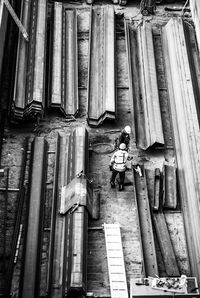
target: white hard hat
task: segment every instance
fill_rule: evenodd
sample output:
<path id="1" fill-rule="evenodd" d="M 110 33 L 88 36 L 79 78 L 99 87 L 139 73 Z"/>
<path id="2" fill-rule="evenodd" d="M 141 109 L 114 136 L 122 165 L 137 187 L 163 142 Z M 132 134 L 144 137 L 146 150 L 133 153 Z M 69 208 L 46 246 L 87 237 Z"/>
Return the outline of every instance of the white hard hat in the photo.
<path id="1" fill-rule="evenodd" d="M 126 147 L 125 143 L 121 143 L 119 146 L 119 149 L 124 150 L 126 149 Z"/>
<path id="2" fill-rule="evenodd" d="M 129 126 L 125 126 L 124 131 L 129 134 L 131 133 L 131 127 Z"/>

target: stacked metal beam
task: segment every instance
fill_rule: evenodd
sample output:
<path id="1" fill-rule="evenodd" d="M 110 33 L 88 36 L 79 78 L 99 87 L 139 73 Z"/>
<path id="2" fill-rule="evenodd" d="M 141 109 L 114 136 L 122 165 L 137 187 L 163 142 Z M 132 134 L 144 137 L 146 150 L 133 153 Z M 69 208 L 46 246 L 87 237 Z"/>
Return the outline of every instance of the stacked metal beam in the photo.
<path id="1" fill-rule="evenodd" d="M 196 35 L 198 43 L 199 50 L 200 52 L 200 4 L 199 0 L 190 0 L 190 7 L 192 15 L 193 20 L 195 25 L 196 31 Z"/>
<path id="2" fill-rule="evenodd" d="M 113 6 L 106 6 L 102 8 L 97 6 L 91 8 L 90 31 L 90 36 L 89 40 L 90 46 L 89 54 L 88 81 L 88 124 L 92 126 L 98 126 L 106 119 L 113 120 L 115 119 L 116 107 L 115 72 L 115 16 Z"/>
<path id="3" fill-rule="evenodd" d="M 4 52 L 5 38 L 7 27 L 7 18 L 8 14 L 7 9 L 3 1 L 1 1 L 0 4 L 0 42 L 1 40 L 0 45 L 0 82 L 1 80 L 2 72 L 2 68 L 3 58 Z"/>
<path id="4" fill-rule="evenodd" d="M 63 5 L 59 2 L 54 2 L 54 18 L 52 31 L 52 61 L 50 61 L 50 78 L 51 76 L 50 85 L 50 99 L 49 106 L 52 107 L 59 108 L 64 115 L 76 115 L 78 111 L 78 71 L 77 38 L 77 18 L 75 9 L 64 9 Z"/>
<path id="5" fill-rule="evenodd" d="M 149 200 L 147 189 L 147 183 L 144 168 L 142 165 L 139 172 L 137 169 L 133 171 L 134 183 L 136 196 L 136 200 L 140 227 L 141 241 L 141 245 L 143 250 L 144 268 L 144 273 L 147 277 L 152 276 L 158 275 L 158 266 L 157 262 L 155 246 L 154 239 L 152 224 L 150 209 Z"/>
<path id="6" fill-rule="evenodd" d="M 192 276 L 196 276 L 199 284 L 200 282 L 200 232 L 200 201 L 199 197 L 200 191 L 200 143 L 199 116 L 197 113 L 196 102 L 195 98 L 198 93 L 194 87 L 191 72 L 190 64 L 188 59 L 187 46 L 184 31 L 184 24 L 181 18 L 175 18 L 170 20 L 164 28 L 163 33 L 163 47 L 166 67 L 170 106 L 174 135 L 174 140 L 177 162 L 177 168 L 181 201 L 183 210 L 186 235 Z"/>
<path id="7" fill-rule="evenodd" d="M 31 168 L 29 188 L 28 194 L 29 192 L 28 216 L 26 228 L 26 234 L 24 247 L 25 251 L 24 250 L 23 266 L 21 278 L 20 289 L 20 297 L 26 298 L 28 297 L 32 298 L 39 297 L 40 283 L 40 268 L 42 248 L 43 215 L 44 208 L 45 188 L 46 184 L 47 154 L 48 154 L 47 150 L 48 148 L 47 143 L 43 137 L 36 137 L 32 144 L 31 155 Z"/>
<path id="8" fill-rule="evenodd" d="M 21 21 L 29 35 L 29 42 L 27 43 L 22 36 L 20 32 L 19 35 L 15 79 L 12 110 L 13 118 L 20 120 L 29 117 L 36 117 L 42 115 L 43 113 L 45 97 L 45 62 L 46 50 L 45 52 L 46 44 L 46 24 L 47 4 L 47 0 L 32 1 L 28 0 L 22 3 L 21 14 Z"/>
<path id="9" fill-rule="evenodd" d="M 70 210 L 64 215 L 59 214 L 58 212 L 60 208 L 60 193 L 65 186 L 66 186 L 81 172 L 87 174 L 88 156 L 88 146 L 87 131 L 83 128 L 77 128 L 70 136 L 58 136 L 55 171 L 54 189 L 52 215 L 52 228 L 49 263 L 48 278 L 48 289 L 49 297 L 65 297 L 65 294 L 70 295 L 80 294 L 81 295 L 86 292 L 86 272 L 87 240 L 88 218 L 88 210 L 83 206 L 77 206 L 74 211 Z"/>
<path id="10" fill-rule="evenodd" d="M 133 106 L 134 115 L 136 122 L 136 136 L 137 146 L 142 149 L 146 149 L 157 144 L 164 145 L 164 140 L 160 109 L 156 69 L 155 62 L 153 41 L 151 24 L 145 22 L 137 27 L 137 37 L 134 29 L 126 22 L 125 24 L 126 32 L 126 39 L 128 58 L 130 89 L 130 95 Z"/>

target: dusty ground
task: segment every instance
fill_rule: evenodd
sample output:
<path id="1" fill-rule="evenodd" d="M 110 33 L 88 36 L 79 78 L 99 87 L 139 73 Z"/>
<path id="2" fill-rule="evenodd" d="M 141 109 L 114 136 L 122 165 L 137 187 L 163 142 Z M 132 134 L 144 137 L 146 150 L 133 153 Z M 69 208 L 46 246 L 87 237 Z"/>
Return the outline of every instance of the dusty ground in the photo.
<path id="1" fill-rule="evenodd" d="M 90 8 L 87 4 L 74 5 L 78 10 L 78 33 L 79 77 L 79 96 L 80 112 L 75 122 L 66 122 L 59 113 L 46 113 L 43 119 L 38 126 L 34 123 L 19 126 L 7 125 L 3 144 L 2 167 L 9 168 L 9 188 L 18 188 L 22 154 L 25 137 L 45 136 L 49 144 L 49 150 L 54 152 L 57 132 L 68 133 L 78 126 L 83 126 L 88 129 L 90 142 L 92 146 L 97 143 L 113 143 L 119 132 L 126 125 L 133 125 L 133 116 L 131 110 L 131 102 L 129 96 L 128 72 L 124 31 L 123 24 L 123 16 L 132 21 L 134 16 L 138 21 L 142 19 L 139 12 L 139 3 L 131 4 L 124 8 L 116 6 L 116 50 L 117 72 L 117 118 L 115 123 L 105 123 L 99 128 L 89 128 L 86 119 L 87 74 L 88 56 L 89 21 Z M 89 162 L 90 170 L 89 177 L 93 179 L 94 187 L 100 191 L 100 220 L 89 220 L 88 263 L 88 292 L 92 292 L 99 297 L 105 297 L 110 296 L 104 232 L 101 228 L 103 223 L 119 223 L 121 227 L 121 232 L 128 286 L 131 278 L 142 276 L 142 260 L 137 213 L 132 183 L 133 179 L 131 170 L 126 172 L 126 184 L 123 192 L 110 188 L 109 180 L 111 173 L 108 166 L 112 153 L 101 153 L 107 148 L 95 146 L 100 154 L 92 152 Z M 160 100 L 166 144 L 172 146 L 172 135 L 168 108 L 167 93 L 165 89 L 164 73 L 160 40 L 159 35 L 160 26 L 166 22 L 172 14 L 164 12 L 163 6 L 158 6 L 155 16 L 146 17 L 154 26 L 154 41 L 160 93 Z M 174 248 L 180 272 L 189 275 L 189 267 L 184 232 L 183 221 L 181 209 L 176 212 L 166 212 L 166 220 Z M 137 148 L 133 134 L 130 149 L 130 154 L 133 158 L 133 163 L 144 162 L 147 169 L 154 170 L 156 166 L 162 168 L 163 160 L 173 158 L 173 150 L 163 150 L 144 152 Z M 9 256 L 13 228 L 13 224 L 17 206 L 16 193 L 11 192 L 8 196 L 8 208 L 6 218 L 7 234 L 6 241 L 7 247 L 6 255 Z M 50 198 L 53 178 L 54 156 L 49 156 L 48 184 L 46 208 L 46 227 L 48 228 L 48 219 L 50 207 Z M 161 254 L 158 246 L 156 243 L 159 265 L 159 271 L 161 276 L 165 275 Z M 0 215 L 3 224 L 5 216 L 4 210 L 5 202 L 4 195 L 0 192 L 0 202 L 1 206 Z M 17 290 L 20 266 L 17 262 L 15 269 L 15 276 L 12 290 Z M 47 256 L 48 240 L 44 245 L 43 260 Z M 0 179 L 1 187 L 5 187 L 6 177 Z M 4 225 L 0 225 L 0 238 L 3 234 Z M 1 243 L 0 250 L 3 254 L 3 245 Z M 175 6 L 181 6 L 181 2 Z M 5 241 L 3 237 L 0 243 Z M 44 293 L 43 288 L 40 293 Z"/>

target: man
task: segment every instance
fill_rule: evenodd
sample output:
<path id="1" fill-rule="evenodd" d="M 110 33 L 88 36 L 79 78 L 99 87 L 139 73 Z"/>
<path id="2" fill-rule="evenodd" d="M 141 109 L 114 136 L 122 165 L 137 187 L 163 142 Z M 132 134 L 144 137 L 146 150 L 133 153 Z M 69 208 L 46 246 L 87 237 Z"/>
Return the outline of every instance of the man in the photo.
<path id="1" fill-rule="evenodd" d="M 127 151 L 128 149 L 130 140 L 131 128 L 130 126 L 125 126 L 125 127 L 122 131 L 118 139 L 116 139 L 116 143 L 118 143 L 118 147 L 121 143 L 124 143 L 126 145 Z"/>
<path id="2" fill-rule="evenodd" d="M 128 157 L 130 156 L 126 150 L 127 149 L 125 143 L 121 143 L 119 146 L 119 150 L 116 151 L 113 155 L 110 161 L 110 166 L 109 166 L 112 171 L 112 175 L 110 181 L 111 187 L 114 188 L 115 186 L 115 179 L 117 175 L 118 173 L 119 175 L 120 180 L 119 183 L 119 191 L 122 191 L 124 188 L 124 181 L 125 177 L 126 165 L 127 160 L 132 159 Z"/>

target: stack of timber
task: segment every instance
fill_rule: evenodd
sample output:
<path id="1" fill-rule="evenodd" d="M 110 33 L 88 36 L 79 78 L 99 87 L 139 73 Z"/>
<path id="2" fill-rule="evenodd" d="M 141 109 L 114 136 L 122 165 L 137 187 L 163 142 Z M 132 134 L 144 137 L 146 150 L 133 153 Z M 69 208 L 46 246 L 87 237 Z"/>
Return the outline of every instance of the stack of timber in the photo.
<path id="1" fill-rule="evenodd" d="M 3 1 L 1 1 L 0 4 L 0 42 L 1 40 L 0 45 L 0 81 L 1 83 L 2 71 L 2 66 L 4 51 L 5 42 L 5 38 L 7 27 L 7 20 L 8 14 L 7 9 Z"/>
<path id="2" fill-rule="evenodd" d="M 140 227 L 141 240 L 141 244 L 143 252 L 144 266 L 144 274 L 147 276 L 145 277 L 158 275 L 158 268 L 156 254 L 154 238 L 152 226 L 151 214 L 150 210 L 149 199 L 147 189 L 147 183 L 144 168 L 142 165 L 138 165 L 136 169 L 134 167 L 133 171 L 134 183 L 136 196 L 136 200 Z M 137 170 L 140 169 L 140 171 Z"/>
<path id="3" fill-rule="evenodd" d="M 136 124 L 136 139 L 138 148 L 145 149 L 155 145 L 160 146 L 164 146 L 164 140 L 159 99 L 155 61 L 153 40 L 151 24 L 145 22 L 137 27 L 137 30 L 132 27 L 127 21 L 125 21 L 126 43 L 127 47 L 129 71 L 130 98 L 132 103 L 134 116 Z"/>
<path id="4" fill-rule="evenodd" d="M 31 153 L 31 168 L 29 182 L 29 188 L 28 192 L 29 196 L 29 201 L 27 205 L 28 210 L 28 214 L 27 221 L 25 225 L 26 228 L 24 244 L 24 254 L 22 266 L 20 283 L 19 296 L 24 298 L 28 297 L 32 298 L 39 297 L 40 285 L 40 268 L 42 252 L 42 240 L 43 222 L 43 218 L 46 183 L 47 162 L 48 146 L 46 140 L 42 137 L 36 137 L 32 144 Z"/>
<path id="5" fill-rule="evenodd" d="M 12 108 L 12 117 L 17 120 L 22 120 L 23 118 L 32 117 L 36 118 L 41 116 L 43 114 L 45 95 L 45 59 L 46 53 L 45 49 L 46 45 L 46 24 L 47 4 L 47 0 L 36 0 L 32 1 L 28 0 L 26 1 L 22 1 L 21 10 L 21 15 L 20 17 L 21 21 L 29 35 L 29 41 L 28 43 L 19 32 L 16 67 Z"/>
<path id="6" fill-rule="evenodd" d="M 197 0 L 190 0 L 190 7 L 192 15 L 193 20 L 195 25 L 196 31 L 196 35 L 198 43 L 199 50 L 200 52 L 200 2 Z"/>
<path id="7" fill-rule="evenodd" d="M 196 276 L 200 285 L 200 245 L 200 202 L 199 198 L 200 188 L 200 142 L 199 117 L 195 104 L 196 90 L 193 84 L 190 65 L 187 52 L 187 45 L 184 32 L 184 26 L 186 26 L 181 18 L 175 18 L 170 20 L 164 28 L 163 33 L 163 45 L 166 67 L 168 88 L 171 114 L 174 136 L 174 140 L 177 163 L 177 169 L 179 184 L 180 196 L 182 204 L 187 243 L 191 268 L 192 276 Z"/>
<path id="8" fill-rule="evenodd" d="M 50 65 L 49 71 L 50 75 L 49 88 L 49 97 L 50 99 L 49 106 L 53 108 L 59 108 L 64 115 L 76 115 L 78 111 L 78 70 L 77 37 L 77 17 L 75 9 L 64 9 L 62 2 L 54 2 L 53 15 L 53 19 L 51 37 L 51 49 L 49 65 Z"/>
<path id="9" fill-rule="evenodd" d="M 71 134 L 67 136 L 58 135 L 56 154 L 56 160 L 54 178 L 53 200 L 52 209 L 51 232 L 48 275 L 47 289 L 48 297 L 73 297 L 86 294 L 87 268 L 86 260 L 87 252 L 88 210 L 83 206 L 78 204 L 74 205 L 67 213 L 61 215 L 59 212 L 61 205 L 61 190 L 67 186 L 78 174 L 82 173 L 87 174 L 88 170 L 88 138 L 87 131 L 83 128 L 76 128 L 76 130 Z"/>
<path id="10" fill-rule="evenodd" d="M 115 17 L 114 8 L 111 6 L 102 7 L 96 6 L 91 8 L 90 31 L 89 43 L 90 43 L 89 55 L 88 80 L 88 124 L 91 126 L 98 126 L 106 119 L 115 120 L 116 106 L 115 74 Z"/>

